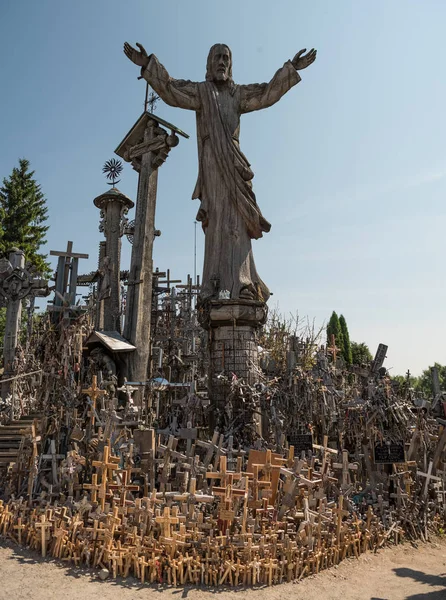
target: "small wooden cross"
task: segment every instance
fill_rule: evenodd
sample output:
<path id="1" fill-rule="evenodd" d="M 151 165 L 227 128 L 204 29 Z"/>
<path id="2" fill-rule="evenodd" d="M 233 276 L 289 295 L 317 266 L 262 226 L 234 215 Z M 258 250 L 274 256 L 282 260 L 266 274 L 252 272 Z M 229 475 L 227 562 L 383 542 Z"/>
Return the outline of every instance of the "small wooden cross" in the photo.
<path id="1" fill-rule="evenodd" d="M 35 527 L 41 529 L 41 537 L 42 557 L 45 558 L 46 556 L 46 551 L 49 538 L 48 539 L 47 533 L 48 529 L 51 529 L 52 523 L 46 519 L 46 515 L 41 515 L 40 519 L 40 523 L 35 523 Z"/>
<path id="2" fill-rule="evenodd" d="M 322 445 L 313 444 L 313 448 L 321 450 L 322 454 L 322 466 L 321 471 L 322 475 L 326 475 L 326 468 L 327 460 L 330 454 L 337 454 L 337 450 L 328 447 L 328 435 L 323 435 L 323 441 Z"/>
<path id="3" fill-rule="evenodd" d="M 272 488 L 271 481 L 263 481 L 259 479 L 259 471 L 262 465 L 253 465 L 253 476 L 251 484 L 251 491 L 252 499 L 248 501 L 248 507 L 254 509 L 261 509 L 263 505 L 264 492 L 266 492 L 267 497 L 271 495 Z"/>
<path id="4" fill-rule="evenodd" d="M 18 541 L 19 545 L 22 545 L 22 530 L 26 529 L 26 525 L 22 524 L 22 519 L 20 516 L 17 520 L 17 523 L 13 528 L 18 531 Z"/>
<path id="5" fill-rule="evenodd" d="M 217 431 L 215 431 L 212 438 L 211 442 L 201 441 L 203 440 L 197 440 L 197 446 L 203 447 L 207 449 L 207 453 L 203 461 L 203 466 L 207 469 L 212 459 L 214 452 L 216 452 L 218 457 L 221 452 L 221 449 L 224 438 L 223 434 L 220 435 Z"/>
<path id="6" fill-rule="evenodd" d="M 404 500 L 409 498 L 408 494 L 403 492 L 403 491 L 398 481 L 397 483 L 397 492 L 395 493 L 390 494 L 391 499 L 392 498 L 396 498 L 398 508 L 405 507 L 405 503 Z"/>
<path id="7" fill-rule="evenodd" d="M 156 523 L 160 524 L 162 529 L 164 540 L 172 541 L 171 526 L 179 523 L 179 519 L 176 515 L 171 517 L 170 509 L 169 507 L 165 507 L 163 512 L 163 516 L 156 516 L 155 519 Z"/>
<path id="8" fill-rule="evenodd" d="M 97 503 L 97 492 L 101 489 L 101 485 L 97 483 L 97 479 L 98 477 L 97 473 L 93 473 L 95 474 L 92 474 L 92 483 L 90 484 L 83 484 L 83 489 L 90 490 L 90 494 L 91 502 L 93 503 Z"/>

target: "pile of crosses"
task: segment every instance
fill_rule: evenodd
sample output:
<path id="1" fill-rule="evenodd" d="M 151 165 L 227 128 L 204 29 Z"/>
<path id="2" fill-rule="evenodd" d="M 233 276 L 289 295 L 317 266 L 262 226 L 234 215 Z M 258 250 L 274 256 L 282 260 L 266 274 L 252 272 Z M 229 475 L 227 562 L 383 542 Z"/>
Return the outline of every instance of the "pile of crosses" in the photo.
<path id="1" fill-rule="evenodd" d="M 446 525 L 446 428 L 430 407 L 416 405 L 409 389 L 395 387 L 385 373 L 371 366 L 356 373 L 344 368 L 329 349 L 314 348 L 312 363 L 284 365 L 268 376 L 269 366 L 259 384 L 252 387 L 232 376 L 227 411 L 209 440 L 206 424 L 206 409 L 188 410 L 198 391 L 189 389 L 183 403 L 168 400 L 171 389 L 160 390 L 158 419 L 130 402 L 132 390 L 127 385 L 121 389 L 87 366 L 82 347 L 91 329 L 87 315 L 69 320 L 61 330 L 44 327 L 30 369 L 39 365 L 43 375 L 32 392 L 20 398 L 21 415 L 0 429 L 0 534 L 49 556 L 106 571 L 115 577 L 133 575 L 142 581 L 172 584 L 237 585 L 273 584 L 302 578 L 338 563 L 344 558 L 406 538 L 424 540 Z M 230 403 L 260 412 L 262 428 L 244 436 Z M 2 444 L 18 436 L 17 449 L 3 454 Z M 122 404 L 117 398 L 119 391 L 128 395 L 129 402 Z M 160 318 L 165 326 L 167 307 Z"/>
<path id="2" fill-rule="evenodd" d="M 142 581 L 171 584 L 240 585 L 271 584 L 294 580 L 337 564 L 346 557 L 357 557 L 366 550 L 379 548 L 389 541 L 396 543 L 403 537 L 427 539 L 430 531 L 443 525 L 445 516 L 446 473 L 444 467 L 446 430 L 436 438 L 434 456 L 428 456 L 428 468 L 423 471 L 415 460 L 379 466 L 379 453 L 361 456 L 354 462 L 346 449 L 340 452 L 329 447 L 327 436 L 310 450 L 295 457 L 293 445 L 284 453 L 267 450 L 235 449 L 231 440 L 216 432 L 210 441 L 198 439 L 196 429 L 189 427 L 177 436 L 160 436 L 152 429 L 135 429 L 132 436 L 122 435 L 107 437 L 102 434 L 91 438 L 88 452 L 79 453 L 83 432 L 77 421 L 71 432 L 71 449 L 65 455 L 58 453 L 53 439 L 43 454 L 37 419 L 22 450 L 29 463 L 20 462 L 20 470 L 10 469 L 9 498 L 0 504 L 0 534 L 47 555 L 89 567 L 105 569 L 115 577 L 133 575 Z M 94 384 L 88 391 L 92 402 L 88 426 L 95 430 L 95 403 L 101 392 Z M 428 433 L 418 428 L 412 435 L 413 447 Z M 38 474 L 44 474 L 45 490 L 35 493 Z M 386 448 L 390 460 L 395 449 Z"/>

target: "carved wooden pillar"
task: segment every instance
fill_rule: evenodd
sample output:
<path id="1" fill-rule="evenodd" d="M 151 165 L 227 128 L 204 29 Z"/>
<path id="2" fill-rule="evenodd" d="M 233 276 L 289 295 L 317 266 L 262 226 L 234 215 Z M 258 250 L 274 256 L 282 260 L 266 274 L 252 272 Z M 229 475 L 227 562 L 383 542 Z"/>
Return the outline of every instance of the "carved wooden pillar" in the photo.
<path id="1" fill-rule="evenodd" d="M 120 317 L 120 269 L 121 239 L 123 232 L 123 220 L 129 209 L 134 206 L 134 202 L 115 188 L 113 188 L 94 199 L 95 206 L 101 210 L 102 220 L 100 228 L 104 233 L 106 240 L 105 254 L 99 267 L 102 272 L 103 294 L 103 330 L 108 331 L 114 331 L 121 332 Z"/>
<path id="2" fill-rule="evenodd" d="M 174 126 L 151 114 L 146 112 L 140 118 L 115 152 L 127 162 L 131 162 L 133 167 L 139 174 L 132 253 L 127 295 L 124 331 L 124 337 L 137 348 L 126 357 L 127 365 L 126 377 L 130 381 L 146 381 L 148 364 L 150 353 L 150 335 L 152 299 L 153 245 L 155 234 L 155 221 L 158 169 L 165 161 L 171 148 L 179 144 L 179 139 L 175 133 L 189 137 Z M 170 133 L 165 128 L 170 129 Z"/>

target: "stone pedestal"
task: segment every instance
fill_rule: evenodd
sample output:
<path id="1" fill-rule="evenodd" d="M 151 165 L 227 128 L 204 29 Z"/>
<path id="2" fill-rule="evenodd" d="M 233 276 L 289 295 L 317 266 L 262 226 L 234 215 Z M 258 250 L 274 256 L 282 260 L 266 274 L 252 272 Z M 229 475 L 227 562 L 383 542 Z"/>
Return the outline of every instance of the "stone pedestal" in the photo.
<path id="1" fill-rule="evenodd" d="M 266 322 L 267 312 L 265 303 L 261 302 L 237 299 L 238 300 L 208 300 L 199 309 L 199 323 L 209 332 L 209 382 L 208 386 L 211 403 L 210 424 L 211 430 L 218 422 L 218 417 L 225 408 L 226 400 L 230 390 L 230 380 L 234 374 L 252 386 L 259 381 L 258 329 Z"/>

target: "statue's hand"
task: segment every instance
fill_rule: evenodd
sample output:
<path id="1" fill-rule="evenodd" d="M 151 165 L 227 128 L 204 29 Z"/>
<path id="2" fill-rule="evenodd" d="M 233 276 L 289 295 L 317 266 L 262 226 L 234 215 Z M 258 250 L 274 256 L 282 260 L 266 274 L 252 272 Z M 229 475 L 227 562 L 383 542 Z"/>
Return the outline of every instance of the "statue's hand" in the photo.
<path id="1" fill-rule="evenodd" d="M 140 50 L 140 52 L 134 48 L 126 42 L 124 44 L 124 52 L 127 57 L 138 66 L 143 67 L 147 66 L 149 61 L 149 57 L 146 51 L 142 45 L 136 42 L 136 44 Z"/>
<path id="2" fill-rule="evenodd" d="M 315 49 L 310 50 L 305 56 L 306 48 L 297 53 L 291 62 L 296 70 L 301 70 L 306 68 L 314 62 L 316 58 L 317 52 Z"/>

